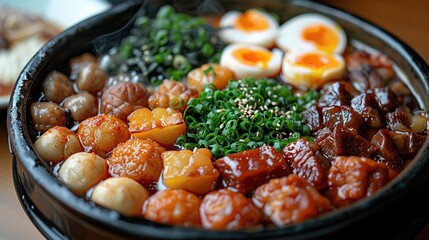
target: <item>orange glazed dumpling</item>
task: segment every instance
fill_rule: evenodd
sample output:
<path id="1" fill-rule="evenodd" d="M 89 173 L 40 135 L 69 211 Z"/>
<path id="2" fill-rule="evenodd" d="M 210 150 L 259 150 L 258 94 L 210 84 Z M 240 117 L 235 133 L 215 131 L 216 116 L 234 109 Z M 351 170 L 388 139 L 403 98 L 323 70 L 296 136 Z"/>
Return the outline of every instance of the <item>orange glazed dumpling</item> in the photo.
<path id="1" fill-rule="evenodd" d="M 128 177 L 137 181 L 145 186 L 149 186 L 158 180 L 162 170 L 162 162 L 161 155 L 165 150 L 164 148 L 154 141 L 150 139 L 140 139 L 130 139 L 124 143 L 119 144 L 112 152 L 110 158 L 108 158 L 109 170 L 112 176 Z"/>
<path id="2" fill-rule="evenodd" d="M 100 156 L 104 157 L 108 153 L 114 149 L 119 143 L 124 142 L 130 138 L 130 133 L 127 124 L 116 116 L 106 114 L 102 114 L 87 119 L 81 122 L 78 128 L 77 132 L 80 138 L 82 144 L 87 150 L 95 153 Z"/>

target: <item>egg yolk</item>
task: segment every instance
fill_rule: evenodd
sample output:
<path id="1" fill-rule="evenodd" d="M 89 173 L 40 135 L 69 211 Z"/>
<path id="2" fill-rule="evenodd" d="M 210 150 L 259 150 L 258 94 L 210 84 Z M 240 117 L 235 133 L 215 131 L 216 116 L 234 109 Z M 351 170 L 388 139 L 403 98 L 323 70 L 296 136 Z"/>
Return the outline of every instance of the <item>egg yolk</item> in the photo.
<path id="1" fill-rule="evenodd" d="M 235 22 L 235 27 L 244 31 L 260 31 L 265 30 L 269 28 L 269 24 L 267 20 L 266 20 L 264 16 L 256 11 L 249 10 L 238 16 Z"/>
<path id="2" fill-rule="evenodd" d="M 315 25 L 307 27 L 303 30 L 302 35 L 303 39 L 315 43 L 318 49 L 329 52 L 333 52 L 338 45 L 339 41 L 339 37 L 335 31 L 331 28 L 324 25 Z"/>
<path id="3" fill-rule="evenodd" d="M 303 55 L 296 58 L 295 62 L 299 65 L 312 68 L 315 69 L 321 69 L 334 68 L 338 66 L 339 65 L 338 61 L 332 56 L 330 55 L 325 55 L 314 53 L 308 53 Z"/>
<path id="4" fill-rule="evenodd" d="M 271 57 L 271 52 L 267 51 L 260 50 L 256 50 L 244 48 L 238 48 L 233 51 L 233 57 L 240 62 L 246 65 L 253 66 L 258 66 L 262 68 L 267 68 L 268 66 L 268 62 L 270 61 Z"/>

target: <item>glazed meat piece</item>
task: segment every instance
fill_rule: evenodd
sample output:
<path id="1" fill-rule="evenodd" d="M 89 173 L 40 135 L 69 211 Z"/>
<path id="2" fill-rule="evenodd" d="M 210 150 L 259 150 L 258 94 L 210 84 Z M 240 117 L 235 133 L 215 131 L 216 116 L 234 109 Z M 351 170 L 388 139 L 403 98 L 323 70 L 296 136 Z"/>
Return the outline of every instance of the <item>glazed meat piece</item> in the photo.
<path id="1" fill-rule="evenodd" d="M 332 204 L 338 207 L 344 206 L 371 195 L 375 193 L 383 187 L 389 181 L 388 170 L 384 162 L 377 162 L 369 158 L 352 156 L 348 157 L 342 156 L 336 158 L 334 164 L 330 169 L 328 178 L 329 184 L 329 194 Z"/>
<path id="2" fill-rule="evenodd" d="M 59 163 L 65 160 L 73 154 L 79 152 L 83 151 L 83 147 L 81 146 L 80 141 L 76 134 L 67 128 L 62 126 L 54 126 L 44 133 L 36 140 L 34 144 L 36 152 L 40 155 L 42 159 L 52 165 Z"/>
<path id="3" fill-rule="evenodd" d="M 398 107 L 397 97 L 395 93 L 390 89 L 392 88 L 377 88 L 373 90 L 374 92 L 374 96 L 379 110 L 385 113 L 393 111 Z"/>
<path id="4" fill-rule="evenodd" d="M 110 157 L 108 158 L 109 170 L 112 176 L 116 176 L 127 177 L 135 180 L 145 186 L 148 187 L 159 179 L 163 166 L 161 155 L 166 150 L 155 142 L 149 139 L 130 139 L 114 148 Z"/>
<path id="5" fill-rule="evenodd" d="M 254 200 L 263 207 L 264 218 L 272 222 L 278 226 L 284 226 L 289 224 L 301 222 L 314 217 L 331 210 L 332 208 L 329 200 L 323 196 L 307 181 L 294 174 L 288 175 L 290 176 L 270 180 L 269 182 L 257 188 L 254 194 Z"/>
<path id="6" fill-rule="evenodd" d="M 329 161 L 325 158 L 319 153 L 317 144 L 309 142 L 306 138 L 301 138 L 297 141 L 289 144 L 282 150 L 282 155 L 292 172 L 302 178 L 310 182 L 315 188 L 320 189 L 324 188 L 327 184 L 327 173 L 330 166 Z"/>
<path id="7" fill-rule="evenodd" d="M 321 91 L 321 96 L 317 104 L 321 107 L 330 106 L 334 106 L 349 105 L 352 98 L 352 96 L 349 92 L 349 88 L 350 89 L 354 88 L 347 82 L 342 81 L 340 82 L 334 82 L 329 84 L 325 84 L 322 90 Z"/>
<path id="8" fill-rule="evenodd" d="M 124 215 L 131 216 L 140 216 L 142 211 L 142 207 L 144 202 L 149 196 L 149 192 L 141 185 L 137 182 L 129 178 L 123 177 L 116 177 L 114 178 L 109 178 L 96 185 L 91 195 L 90 200 L 100 205 L 117 211 Z"/>
<path id="9" fill-rule="evenodd" d="M 73 84 L 66 75 L 58 71 L 52 71 L 52 72 L 48 74 L 43 83 L 42 87 L 45 98 L 49 101 L 55 102 L 55 103 L 59 104 L 67 97 L 73 94 L 74 94 L 73 85 Z"/>
<path id="10" fill-rule="evenodd" d="M 53 102 L 33 102 L 30 108 L 32 120 L 34 125 L 34 129 L 43 133 L 51 128 L 55 126 L 65 126 L 67 121 L 66 117 L 65 110 L 57 104 Z"/>
<path id="11" fill-rule="evenodd" d="M 66 98 L 63 103 L 63 107 L 69 110 L 74 121 L 79 122 L 80 122 L 90 117 L 97 115 L 98 111 L 98 101 L 96 97 L 95 97 L 91 94 L 87 92 L 81 92 L 76 94 L 75 94 Z"/>
<path id="12" fill-rule="evenodd" d="M 127 141 L 130 137 L 130 133 L 128 129 L 128 126 L 125 122 L 113 115 L 103 114 L 86 119 L 80 123 L 77 132 L 82 144 L 87 151 L 93 152 L 100 156 L 105 157 L 107 153 L 111 151 L 120 143 Z"/>
<path id="13" fill-rule="evenodd" d="M 352 128 L 357 130 L 361 127 L 362 121 L 361 116 L 348 105 L 340 106 L 325 107 L 322 109 L 323 119 L 323 125 L 333 131 L 336 126 L 340 126 L 346 128 Z"/>
<path id="14" fill-rule="evenodd" d="M 171 107 L 176 110 L 182 112 L 186 109 L 189 99 L 198 97 L 198 91 L 193 88 L 189 88 L 183 83 L 172 80 L 164 80 L 161 86 L 160 85 L 155 93 L 149 97 L 149 107 L 152 109 L 159 107 L 166 108 Z"/>
<path id="15" fill-rule="evenodd" d="M 369 91 L 370 92 L 365 92 L 358 95 L 354 97 L 351 101 L 351 106 L 356 112 L 361 113 L 367 108 L 370 107 L 374 107 L 375 105 L 375 97 L 373 92 Z"/>
<path id="16" fill-rule="evenodd" d="M 262 184 L 266 183 L 271 179 L 288 175 L 290 172 L 286 163 L 280 153 L 276 151 L 274 147 L 266 145 L 262 146 L 262 147 L 237 153 L 231 154 L 216 160 L 214 164 L 219 171 L 227 187 L 235 189 L 240 192 L 246 194 Z"/>
<path id="17" fill-rule="evenodd" d="M 348 71 L 347 77 L 351 82 L 355 88 L 361 92 L 364 92 L 369 89 L 373 89 L 381 87 L 385 87 L 387 84 L 395 75 L 392 65 L 390 61 L 386 56 L 379 54 L 371 54 L 363 50 L 358 50 L 351 54 L 347 55 L 346 59 Z"/>
<path id="18" fill-rule="evenodd" d="M 360 136 L 356 130 L 352 128 L 346 128 L 339 126 L 331 132 L 327 127 L 319 131 L 316 136 L 316 140 L 315 140 L 321 151 L 326 157 L 332 161 L 335 157 L 345 155 L 353 155 L 360 156 L 369 157 L 375 152 L 377 148 L 371 144 L 371 142 Z"/>
<path id="19" fill-rule="evenodd" d="M 371 142 L 372 144 L 377 147 L 377 151 L 383 160 L 386 161 L 387 166 L 393 169 L 401 169 L 402 167 L 402 162 L 403 161 L 398 158 L 398 152 L 394 142 L 392 138 L 389 133 L 388 129 L 381 129 L 372 137 Z"/>
<path id="20" fill-rule="evenodd" d="M 408 132 L 410 131 L 411 119 L 411 115 L 407 109 L 402 108 L 398 108 L 393 112 L 387 113 L 386 116 L 386 121 L 389 128 L 396 131 L 401 132 Z"/>
<path id="21" fill-rule="evenodd" d="M 136 83 L 128 82 L 121 82 L 116 85 L 110 86 L 104 90 L 101 99 L 101 112 L 107 114 L 111 114 L 116 116 L 125 121 L 127 120 L 127 116 L 135 110 L 140 108 L 147 107 L 149 94 L 146 88 L 140 84 Z"/>
<path id="22" fill-rule="evenodd" d="M 234 230 L 255 227 L 262 223 L 262 215 L 259 209 L 255 206 L 251 200 L 245 197 L 242 193 L 236 192 L 226 189 L 222 189 L 213 191 L 204 196 L 200 208 L 202 226 L 207 229 L 219 229 Z"/>
<path id="23" fill-rule="evenodd" d="M 378 110 L 383 113 L 385 113 L 393 111 L 399 106 L 396 94 L 389 88 L 377 88 L 373 90 L 371 89 L 353 98 L 351 102 L 351 106 L 358 112 L 361 113 L 365 108 L 370 107 L 376 108 Z"/>
<path id="24" fill-rule="evenodd" d="M 404 144 L 405 144 L 404 148 L 399 151 L 400 156 L 405 159 L 410 159 L 414 157 L 423 145 L 427 138 L 427 134 L 412 133 L 408 132 L 407 133 L 401 134 L 400 135 L 404 140 Z"/>
<path id="25" fill-rule="evenodd" d="M 87 91 L 95 94 L 96 93 L 102 90 L 106 84 L 108 77 L 99 67 L 97 63 L 90 63 L 82 67 L 81 71 L 78 73 L 76 81 L 76 85 L 79 90 L 83 91 Z"/>
<path id="26" fill-rule="evenodd" d="M 309 126 L 311 131 L 314 132 L 315 132 L 323 128 L 323 122 L 322 107 L 320 107 L 316 105 L 312 105 L 312 106 L 303 112 L 302 113 L 303 119 L 305 119 L 305 123 Z"/>
<path id="27" fill-rule="evenodd" d="M 201 200 L 194 194 L 181 189 L 167 189 L 157 192 L 146 200 L 143 207 L 144 216 L 145 218 L 159 223 L 183 226 L 190 226 L 197 227 L 201 226 L 200 213 L 200 208 Z"/>

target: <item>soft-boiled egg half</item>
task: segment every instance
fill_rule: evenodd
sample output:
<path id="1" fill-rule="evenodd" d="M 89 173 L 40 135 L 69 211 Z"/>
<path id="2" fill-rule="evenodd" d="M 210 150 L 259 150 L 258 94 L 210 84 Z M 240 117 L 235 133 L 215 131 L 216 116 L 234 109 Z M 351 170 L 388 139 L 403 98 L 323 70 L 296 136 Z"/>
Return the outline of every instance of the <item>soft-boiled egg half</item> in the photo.
<path id="1" fill-rule="evenodd" d="M 230 11 L 223 15 L 220 21 L 220 29 L 219 35 L 222 40 L 227 43 L 233 43 L 238 42 L 254 44 L 267 47 L 272 47 L 274 44 L 279 25 L 277 21 L 270 15 L 262 11 L 255 9 L 249 9 L 244 12 L 234 11 Z"/>
<path id="2" fill-rule="evenodd" d="M 276 39 L 276 45 L 285 51 L 312 51 L 316 50 L 331 53 L 341 53 L 345 50 L 347 42 L 347 37 L 343 29 L 333 20 L 325 16 L 314 13 L 308 13 L 293 17 L 280 26 L 280 29 Z"/>
<path id="3" fill-rule="evenodd" d="M 285 82 L 293 85 L 299 88 L 317 88 L 329 81 L 342 78 L 345 71 L 345 61 L 341 54 L 332 54 L 320 51 L 310 51 L 308 52 L 287 52 L 283 60 L 282 67 L 282 72 Z"/>
<path id="4" fill-rule="evenodd" d="M 280 73 L 282 56 L 283 56 L 283 52 L 279 49 L 274 49 L 271 51 L 267 48 L 256 45 L 243 43 L 234 43 L 227 46 L 223 51 L 220 60 L 221 65 L 228 68 L 233 71 L 236 79 L 240 79 L 248 77 L 260 78 L 267 77 L 272 77 Z"/>

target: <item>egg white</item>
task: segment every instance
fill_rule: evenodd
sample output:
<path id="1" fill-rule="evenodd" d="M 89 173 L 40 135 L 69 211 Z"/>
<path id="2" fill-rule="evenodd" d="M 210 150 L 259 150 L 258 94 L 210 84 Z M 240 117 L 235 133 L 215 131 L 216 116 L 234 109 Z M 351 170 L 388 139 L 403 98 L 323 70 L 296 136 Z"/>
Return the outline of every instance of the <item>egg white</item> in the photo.
<path id="1" fill-rule="evenodd" d="M 223 15 L 221 19 L 219 24 L 220 28 L 219 35 L 222 40 L 227 43 L 235 43 L 237 42 L 254 44 L 266 47 L 271 47 L 274 45 L 276 36 L 277 36 L 279 25 L 277 21 L 273 17 L 266 13 L 262 11 L 255 9 L 251 9 L 251 11 L 255 11 L 264 17 L 268 24 L 268 28 L 264 30 L 244 31 L 233 26 L 237 18 L 244 13 L 237 11 L 230 11 Z"/>
<path id="2" fill-rule="evenodd" d="M 223 51 L 220 60 L 220 65 L 228 68 L 233 71 L 236 79 L 240 79 L 249 77 L 260 78 L 268 77 L 272 77 L 276 75 L 280 72 L 283 53 L 280 49 L 276 49 L 276 48 L 271 51 L 266 48 L 256 45 L 241 43 L 234 43 L 227 46 Z M 272 55 L 268 62 L 255 65 L 249 65 L 242 62 L 236 59 L 233 55 L 234 51 L 238 49 L 248 49 L 256 51 L 263 51 L 268 52 Z"/>
<path id="3" fill-rule="evenodd" d="M 285 53 L 282 64 L 282 69 L 283 79 L 286 83 L 291 84 L 297 87 L 302 89 L 317 88 L 321 86 L 325 83 L 329 81 L 342 78 L 344 76 L 345 68 L 345 61 L 341 54 L 331 54 L 319 51 L 305 52 L 292 52 Z M 338 66 L 333 66 L 320 68 L 299 64 L 297 63 L 297 59 L 301 57 L 305 54 L 309 54 L 310 53 L 314 53 L 325 57 L 329 57 L 333 58 L 336 62 Z"/>
<path id="4" fill-rule="evenodd" d="M 345 50 L 347 42 L 347 37 L 345 32 L 340 25 L 333 20 L 323 15 L 314 13 L 308 13 L 306 14 L 302 14 L 290 19 L 284 23 L 280 26 L 278 34 L 276 38 L 276 45 L 285 51 L 307 51 L 320 50 L 317 45 L 313 42 L 307 40 L 302 37 L 303 30 L 309 27 L 316 25 L 323 25 L 329 28 L 337 34 L 339 41 L 331 53 L 341 53 Z"/>

